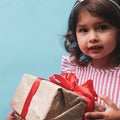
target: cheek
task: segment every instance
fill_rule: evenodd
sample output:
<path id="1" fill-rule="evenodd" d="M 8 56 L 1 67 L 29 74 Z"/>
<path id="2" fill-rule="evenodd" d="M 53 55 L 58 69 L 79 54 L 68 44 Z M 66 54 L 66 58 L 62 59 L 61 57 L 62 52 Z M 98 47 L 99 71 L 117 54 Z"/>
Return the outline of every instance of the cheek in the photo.
<path id="1" fill-rule="evenodd" d="M 109 48 L 112 52 L 116 47 L 117 43 L 116 42 L 112 42 L 107 45 L 108 46 L 108 50 Z"/>
<path id="2" fill-rule="evenodd" d="M 88 43 L 87 39 L 88 40 L 87 37 L 88 36 L 81 36 L 78 34 L 76 34 L 78 45 L 80 49 L 82 52 L 86 49 L 87 45 L 87 41 Z"/>
<path id="3" fill-rule="evenodd" d="M 115 47 L 116 49 L 117 41 L 116 40 L 112 41 L 114 40 L 109 39 L 109 42 L 104 43 L 105 47 L 104 45 L 105 49 L 106 49 L 110 52 L 114 51 Z"/>
<path id="4" fill-rule="evenodd" d="M 81 51 L 84 52 L 86 48 L 86 46 L 87 44 L 83 41 L 78 40 L 78 45 Z"/>

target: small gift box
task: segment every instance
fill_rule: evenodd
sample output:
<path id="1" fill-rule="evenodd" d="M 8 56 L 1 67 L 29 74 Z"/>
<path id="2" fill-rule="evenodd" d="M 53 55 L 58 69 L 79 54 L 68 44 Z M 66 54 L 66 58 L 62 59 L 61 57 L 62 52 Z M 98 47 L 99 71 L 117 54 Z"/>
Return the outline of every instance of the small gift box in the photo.
<path id="1" fill-rule="evenodd" d="M 89 97 L 87 91 L 83 93 L 87 94 L 85 96 L 86 98 L 85 100 L 81 95 L 83 96 L 81 91 L 78 92 L 78 88 L 76 87 L 75 86 L 75 82 L 71 87 L 70 84 L 72 83 L 65 83 L 65 80 L 67 80 L 65 75 L 61 76 L 62 75 L 54 75 L 50 77 L 50 81 L 46 80 L 44 80 L 35 76 L 30 75 L 28 74 L 24 74 L 22 79 L 11 101 L 11 106 L 17 113 L 18 114 L 27 120 L 79 120 L 83 120 L 85 111 L 88 110 L 88 111 L 94 106 L 95 97 L 97 96 L 94 91 L 92 95 L 92 96 L 94 99 L 94 101 L 92 101 L 92 105 L 93 106 L 89 106 L 90 108 L 89 110 L 88 106 L 89 105 L 91 105 L 91 104 L 88 99 L 91 95 L 91 93 Z M 73 87 L 74 85 L 75 90 L 76 89 L 74 93 Z M 81 87 L 84 88 L 84 85 Z M 74 79 L 74 77 L 71 78 Z M 57 80 L 60 79 L 60 81 Z M 64 86 L 68 85 L 67 86 L 67 87 Z M 85 90 L 83 89 L 82 89 L 83 91 Z"/>

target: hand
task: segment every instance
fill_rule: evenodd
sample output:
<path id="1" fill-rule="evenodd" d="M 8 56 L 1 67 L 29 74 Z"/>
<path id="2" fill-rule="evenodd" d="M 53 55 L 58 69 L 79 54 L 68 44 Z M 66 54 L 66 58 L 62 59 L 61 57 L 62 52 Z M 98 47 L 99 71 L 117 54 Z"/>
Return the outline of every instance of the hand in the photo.
<path id="1" fill-rule="evenodd" d="M 21 118 L 15 111 L 11 111 L 8 115 L 6 120 L 25 120 Z"/>
<path id="2" fill-rule="evenodd" d="M 94 112 L 88 112 L 84 115 L 86 116 L 84 117 L 97 119 L 108 120 L 120 120 L 120 110 L 108 97 L 104 96 L 100 96 L 100 98 L 106 102 L 109 108 L 105 111 L 101 112 L 98 111 Z"/>
<path id="3" fill-rule="evenodd" d="M 98 103 L 95 103 L 95 110 L 93 111 L 98 112 L 104 112 L 106 109 L 107 108 L 102 105 Z"/>

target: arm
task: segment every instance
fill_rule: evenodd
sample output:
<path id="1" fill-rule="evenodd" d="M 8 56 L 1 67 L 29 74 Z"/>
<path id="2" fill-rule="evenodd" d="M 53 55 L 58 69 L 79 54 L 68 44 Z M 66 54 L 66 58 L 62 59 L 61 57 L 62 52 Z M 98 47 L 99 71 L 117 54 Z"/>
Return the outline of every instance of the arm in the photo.
<path id="1" fill-rule="evenodd" d="M 104 100 L 107 104 L 109 108 L 105 111 L 103 112 L 96 112 L 98 111 L 94 112 L 89 112 L 85 114 L 85 117 L 90 118 L 96 118 L 106 120 L 120 120 L 120 110 L 108 97 L 104 96 L 100 96 L 100 98 Z"/>

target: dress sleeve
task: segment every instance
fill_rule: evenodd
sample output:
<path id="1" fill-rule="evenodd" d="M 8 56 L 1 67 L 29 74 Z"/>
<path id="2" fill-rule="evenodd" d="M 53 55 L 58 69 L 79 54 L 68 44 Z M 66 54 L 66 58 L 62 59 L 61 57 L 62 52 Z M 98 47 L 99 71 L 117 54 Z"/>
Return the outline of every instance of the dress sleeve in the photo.
<path id="1" fill-rule="evenodd" d="M 64 72 L 71 73 L 75 73 L 76 69 L 76 66 L 75 61 L 74 63 L 72 57 L 68 56 L 62 56 L 61 69 L 62 74 Z"/>

